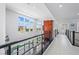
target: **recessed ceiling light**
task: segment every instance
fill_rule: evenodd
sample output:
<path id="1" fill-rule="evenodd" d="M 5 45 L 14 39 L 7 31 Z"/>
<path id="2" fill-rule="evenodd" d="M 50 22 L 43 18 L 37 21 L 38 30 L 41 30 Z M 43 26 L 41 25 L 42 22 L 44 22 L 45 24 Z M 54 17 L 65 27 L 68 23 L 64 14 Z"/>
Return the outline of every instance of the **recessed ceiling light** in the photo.
<path id="1" fill-rule="evenodd" d="M 59 7 L 60 8 L 64 6 L 60 4 Z"/>
<path id="2" fill-rule="evenodd" d="M 79 15 L 79 13 L 76 14 Z"/>
<path id="3" fill-rule="evenodd" d="M 26 4 L 33 8 L 36 8 L 34 4 L 30 3 L 28 3 Z"/>

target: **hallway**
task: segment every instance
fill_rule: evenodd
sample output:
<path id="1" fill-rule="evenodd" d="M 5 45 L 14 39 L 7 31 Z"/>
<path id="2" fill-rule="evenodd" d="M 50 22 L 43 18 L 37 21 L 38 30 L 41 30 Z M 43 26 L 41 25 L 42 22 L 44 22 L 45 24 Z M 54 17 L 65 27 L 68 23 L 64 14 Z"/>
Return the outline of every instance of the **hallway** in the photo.
<path id="1" fill-rule="evenodd" d="M 78 48 L 79 44 L 79 3 L 1 3 L 0 6 L 0 25 L 1 23 L 0 28 L 1 28 L 0 31 L 0 55 L 79 55 L 79 46 Z M 2 26 L 4 25 L 6 24 L 6 26 Z"/>
<path id="2" fill-rule="evenodd" d="M 67 35 L 59 34 L 57 36 L 50 45 L 44 53 L 43 55 L 78 55 L 79 53 L 79 47 L 73 46 L 71 44 L 66 36 Z"/>

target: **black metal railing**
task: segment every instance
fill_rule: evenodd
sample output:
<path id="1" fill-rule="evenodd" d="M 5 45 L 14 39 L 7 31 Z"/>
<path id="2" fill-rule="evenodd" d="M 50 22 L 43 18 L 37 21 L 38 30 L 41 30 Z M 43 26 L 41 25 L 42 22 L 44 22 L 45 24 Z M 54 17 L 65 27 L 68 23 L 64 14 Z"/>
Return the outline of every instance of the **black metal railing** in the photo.
<path id="1" fill-rule="evenodd" d="M 44 34 L 40 34 L 40 35 L 35 36 L 25 39 L 18 41 L 13 42 L 5 44 L 0 46 L 0 49 L 4 49 L 5 51 L 5 53 L 3 54 L 10 55 L 25 55 L 23 54 L 30 55 L 39 55 L 43 54 L 43 53 L 50 44 L 51 43 L 53 39 L 52 38 L 50 42 L 49 40 L 46 44 L 44 41 Z"/>
<path id="2" fill-rule="evenodd" d="M 59 35 L 58 29 L 56 29 L 54 30 L 55 34 L 55 38 L 57 35 L 58 33 Z"/>
<path id="3" fill-rule="evenodd" d="M 4 50 L 4 54 L 3 52 L 0 52 L 0 54 L 13 55 L 42 55 L 44 52 L 48 47 L 52 41 L 58 34 L 58 30 L 56 28 L 53 32 L 53 37 L 52 38 L 50 37 L 49 41 L 45 42 L 44 34 L 37 35 L 29 38 L 18 41 L 11 42 L 3 45 L 0 45 L 0 50 L 3 49 Z"/>
<path id="4" fill-rule="evenodd" d="M 66 30 L 66 34 L 68 38 L 72 45 L 77 46 L 79 46 L 79 32 L 72 31 L 68 30 Z"/>

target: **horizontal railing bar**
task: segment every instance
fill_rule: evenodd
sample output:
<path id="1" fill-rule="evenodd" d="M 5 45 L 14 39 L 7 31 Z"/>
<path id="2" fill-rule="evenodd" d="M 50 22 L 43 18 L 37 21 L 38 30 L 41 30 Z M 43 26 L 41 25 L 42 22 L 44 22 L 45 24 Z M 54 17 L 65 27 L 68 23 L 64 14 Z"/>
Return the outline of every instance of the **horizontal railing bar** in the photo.
<path id="1" fill-rule="evenodd" d="M 79 32 L 75 32 L 75 33 L 79 33 Z"/>
<path id="2" fill-rule="evenodd" d="M 32 49 L 40 45 L 41 43 L 37 44 L 36 46 L 32 47 L 22 54 L 23 55 Z"/>
<path id="3" fill-rule="evenodd" d="M 0 46 L 0 49 L 8 46 L 11 45 L 21 42 L 34 38 L 40 36 L 45 35 L 43 34 L 39 34 L 41 35 L 37 35 L 26 39 L 22 40 L 9 43 L 5 44 Z"/>
<path id="4" fill-rule="evenodd" d="M 34 48 L 40 45 L 42 43 L 39 43 L 33 47 L 30 48 Z M 19 51 L 23 50 L 24 49 L 20 49 Z"/>
<path id="5" fill-rule="evenodd" d="M 12 48 L 12 51 L 17 49 L 17 46 L 16 46 Z M 24 44 L 23 45 L 18 45 L 19 48 L 24 47 Z M 25 44 L 26 46 L 28 43 Z"/>
<path id="6" fill-rule="evenodd" d="M 67 30 L 67 31 L 72 32 L 74 31 L 71 31 Z M 79 32 L 76 32 L 75 30 L 75 33 L 79 33 Z"/>
<path id="7" fill-rule="evenodd" d="M 74 39 L 78 41 L 79 41 L 78 39 Z"/>
<path id="8" fill-rule="evenodd" d="M 34 48 L 32 46 L 31 48 L 24 52 L 22 55 L 24 55 L 24 54 Z"/>
<path id="9" fill-rule="evenodd" d="M 17 49 L 17 46 L 12 48 L 13 49 L 12 52 Z M 24 47 L 24 44 L 23 45 L 18 45 L 20 49 L 21 47 Z M 29 43 L 26 43 L 25 45 Z M 13 48 L 14 48 L 14 49 Z"/>
<path id="10" fill-rule="evenodd" d="M 29 48 L 31 49 L 25 50 L 27 51 L 22 54 L 23 55 L 32 49 L 40 45 L 42 43 L 37 44 L 36 46 Z M 19 51 L 21 51 L 20 49 Z M 15 53 L 17 53 L 16 51 Z"/>

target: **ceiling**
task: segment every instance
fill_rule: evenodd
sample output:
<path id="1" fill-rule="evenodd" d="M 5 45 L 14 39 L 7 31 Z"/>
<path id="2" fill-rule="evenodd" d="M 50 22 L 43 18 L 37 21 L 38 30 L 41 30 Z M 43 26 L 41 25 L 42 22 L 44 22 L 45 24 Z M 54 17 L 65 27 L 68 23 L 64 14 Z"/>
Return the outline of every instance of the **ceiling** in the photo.
<path id="1" fill-rule="evenodd" d="M 52 14 L 56 20 L 65 21 L 71 21 L 77 19 L 78 20 L 79 19 L 79 15 L 76 14 L 79 13 L 79 4 L 77 3 L 47 3 L 45 4 Z M 59 5 L 63 5 L 61 6 L 59 8 Z M 62 6 L 63 6 L 63 7 L 62 8 Z"/>
<path id="2" fill-rule="evenodd" d="M 52 15 L 48 9 L 45 5 L 46 4 L 40 3 L 7 3 L 6 6 L 6 8 L 14 11 L 22 14 L 30 17 L 36 18 L 42 20 L 44 20 L 46 18 L 53 18 L 54 19 Z"/>

